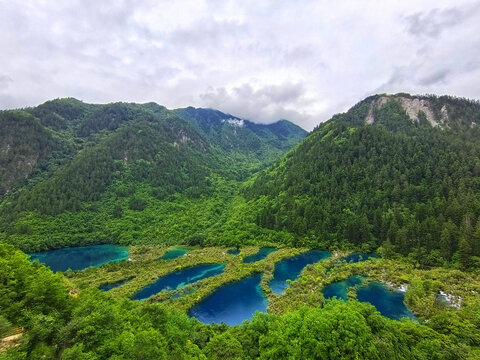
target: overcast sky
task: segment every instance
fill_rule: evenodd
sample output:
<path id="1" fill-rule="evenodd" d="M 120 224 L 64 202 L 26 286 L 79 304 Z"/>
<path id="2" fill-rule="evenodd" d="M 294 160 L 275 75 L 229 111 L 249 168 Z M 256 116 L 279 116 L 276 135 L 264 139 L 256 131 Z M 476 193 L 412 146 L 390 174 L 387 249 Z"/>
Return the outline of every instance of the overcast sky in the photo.
<path id="1" fill-rule="evenodd" d="M 309 130 L 338 112 L 344 111 L 370 94 L 402 92 L 447 94 L 480 99 L 480 1 L 415 0 L 256 1 L 157 1 L 52 0 L 48 1 L 0 0 L 0 109 L 35 105 L 52 98 L 75 97 L 86 102 L 101 103 L 117 101 L 142 102 L 153 101 L 171 108 L 191 106 L 216 108 L 257 122 L 272 122 L 282 118 L 288 119 Z"/>

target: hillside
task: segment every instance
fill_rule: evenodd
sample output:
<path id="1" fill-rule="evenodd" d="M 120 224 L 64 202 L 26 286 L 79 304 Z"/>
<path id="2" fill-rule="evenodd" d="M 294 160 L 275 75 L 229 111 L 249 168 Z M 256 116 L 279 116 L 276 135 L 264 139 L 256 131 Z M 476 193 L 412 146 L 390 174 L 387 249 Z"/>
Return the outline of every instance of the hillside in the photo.
<path id="1" fill-rule="evenodd" d="M 267 125 L 259 124 L 211 109 L 206 109 L 189 107 L 182 109 L 176 109 L 175 113 L 195 127 L 209 142 L 228 154 L 232 154 L 237 153 L 247 157 L 251 163 L 260 166 L 266 163 L 270 163 L 277 159 L 299 142 L 307 135 L 307 132 L 289 121 L 283 120 Z"/>
<path id="2" fill-rule="evenodd" d="M 436 265 L 453 259 L 466 264 L 479 259 L 470 256 L 480 256 L 480 106 L 479 102 L 447 97 L 398 95 L 382 95 L 372 96 L 357 104 L 346 113 L 334 116 L 331 120 L 318 126 L 302 143 L 282 159 L 253 178 L 243 189 L 247 205 L 243 212 L 256 214 L 253 223 L 260 228 L 286 232 L 292 235 L 296 242 L 313 246 L 360 247 L 371 251 L 382 245 L 385 251 L 396 251 L 425 264 Z"/>
<path id="3" fill-rule="evenodd" d="M 116 103 L 101 105 L 86 104 L 75 99 L 56 99 L 34 108 L 0 112 L 1 137 L 0 162 L 1 167 L 0 210 L 2 217 L 0 225 L 0 237 L 25 249 L 33 249 L 107 241 L 122 241 L 128 243 L 146 237 L 152 241 L 178 241 L 182 238 L 194 236 L 200 226 L 185 216 L 185 202 L 196 201 L 199 208 L 187 217 L 202 218 L 194 213 L 214 203 L 216 215 L 223 211 L 239 181 L 278 158 L 301 139 L 307 133 L 290 123 L 283 121 L 275 125 L 256 125 L 248 121 L 248 127 L 228 136 L 229 142 L 237 144 L 233 149 L 225 150 L 225 140 L 220 133 L 208 135 L 195 126 L 164 107 L 153 103 L 142 104 Z M 190 233 L 170 230 L 172 221 L 192 224 Z M 207 227 L 218 221 L 209 214 L 204 214 L 209 217 Z M 168 239 L 154 240 L 157 234 L 165 238 L 165 231 Z M 246 142 L 251 138 L 255 145 Z"/>

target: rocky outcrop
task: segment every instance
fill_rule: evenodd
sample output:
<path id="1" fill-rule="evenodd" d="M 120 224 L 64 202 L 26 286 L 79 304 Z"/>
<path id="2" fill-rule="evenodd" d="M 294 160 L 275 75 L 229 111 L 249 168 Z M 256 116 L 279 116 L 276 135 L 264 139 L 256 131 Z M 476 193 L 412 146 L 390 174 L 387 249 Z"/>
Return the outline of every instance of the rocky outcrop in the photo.
<path id="1" fill-rule="evenodd" d="M 398 101 L 412 121 L 419 122 L 420 120 L 420 114 L 423 113 L 426 119 L 432 126 L 436 127 L 447 123 L 449 119 L 448 109 L 445 104 L 441 109 L 441 119 L 436 118 L 435 114 L 429 100 L 420 98 L 413 98 L 401 96 L 393 96 L 383 95 L 374 100 L 370 105 L 367 115 L 365 120 L 367 124 L 372 124 L 375 122 L 374 113 L 376 109 L 379 109 L 389 101 L 389 100 L 394 99 Z"/>

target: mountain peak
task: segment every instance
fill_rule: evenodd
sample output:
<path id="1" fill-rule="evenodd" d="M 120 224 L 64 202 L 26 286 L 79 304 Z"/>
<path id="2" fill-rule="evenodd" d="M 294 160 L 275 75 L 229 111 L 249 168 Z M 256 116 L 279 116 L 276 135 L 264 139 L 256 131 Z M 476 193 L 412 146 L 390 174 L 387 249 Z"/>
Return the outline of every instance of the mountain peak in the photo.
<path id="1" fill-rule="evenodd" d="M 368 124 L 372 124 L 376 123 L 376 118 L 375 114 L 387 104 L 392 101 L 400 105 L 413 123 L 429 124 L 434 127 L 448 127 L 457 124 L 473 126 L 479 122 L 479 118 L 475 116 L 480 110 L 480 101 L 448 96 L 424 95 L 412 95 L 405 93 L 399 93 L 397 94 L 380 94 L 369 97 L 363 101 L 368 103 L 368 109 L 364 121 Z"/>

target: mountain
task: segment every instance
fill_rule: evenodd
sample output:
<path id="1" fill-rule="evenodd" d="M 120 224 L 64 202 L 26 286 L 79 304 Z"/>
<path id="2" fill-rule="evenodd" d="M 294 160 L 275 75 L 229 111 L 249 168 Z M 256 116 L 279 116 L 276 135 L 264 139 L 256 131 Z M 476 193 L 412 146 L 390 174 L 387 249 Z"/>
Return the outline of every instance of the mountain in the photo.
<path id="1" fill-rule="evenodd" d="M 200 118 L 195 122 L 185 120 L 186 116 L 179 116 L 180 110 L 171 111 L 157 104 L 114 103 L 102 105 L 86 104 L 75 99 L 68 98 L 49 101 L 37 107 L 20 110 L 0 112 L 0 178 L 1 182 L 0 191 L 0 237 L 25 249 L 36 249 L 101 241 L 119 241 L 130 242 L 145 235 L 137 230 L 139 222 L 150 224 L 142 227 L 144 231 L 158 231 L 171 225 L 173 218 L 163 225 L 151 221 L 163 206 L 164 214 L 181 220 L 185 215 L 181 204 L 199 198 L 198 211 L 202 211 L 209 198 L 220 197 L 223 208 L 240 182 L 254 171 L 277 159 L 306 135 L 305 131 L 286 121 L 271 125 L 259 125 L 245 121 L 245 127 L 235 125 L 216 133 L 207 133 L 200 129 Z M 192 236 L 196 236 L 195 221 L 184 219 L 192 224 Z M 178 241 L 178 233 L 166 237 L 172 241 Z M 227 143 L 234 144 L 232 148 L 226 149 Z M 165 209 L 166 204 L 177 209 Z M 214 110 L 207 110 L 213 113 L 223 114 Z M 198 219 L 202 216 L 190 215 Z"/>
<path id="2" fill-rule="evenodd" d="M 480 256 L 480 102 L 443 96 L 413 96 L 406 94 L 372 96 L 360 102 L 345 113 L 336 115 L 330 120 L 318 126 L 302 143 L 273 165 L 259 173 L 244 186 L 245 203 L 241 212 L 249 215 L 250 227 L 257 226 L 257 231 L 276 231 L 290 234 L 289 241 L 312 246 L 356 247 L 371 251 L 382 245 L 386 251 L 393 250 L 412 257 L 425 264 L 436 265 L 460 256 L 467 262 L 470 255 Z"/>
<path id="3" fill-rule="evenodd" d="M 217 110 L 189 107 L 174 110 L 176 114 L 196 128 L 211 144 L 215 144 L 221 150 L 230 154 L 238 153 L 248 158 L 250 162 L 260 165 L 273 162 L 303 139 L 308 133 L 298 126 L 286 120 L 281 120 L 267 125 L 255 123 Z"/>
<path id="4" fill-rule="evenodd" d="M 480 260 L 480 102 L 445 96 L 417 96 L 397 94 L 371 96 L 319 126 L 296 146 L 306 132 L 286 121 L 263 126 L 216 110 L 190 108 L 171 110 L 153 103 L 143 104 L 118 103 L 102 105 L 85 104 L 74 99 L 53 100 L 36 108 L 1 112 L 0 119 L 4 125 L 1 159 L 4 194 L 0 206 L 0 238 L 28 251 L 47 248 L 103 242 L 208 245 L 270 244 L 280 243 L 297 246 L 375 250 L 379 247 L 386 253 L 402 253 L 425 265 L 439 265 L 446 261 L 468 263 Z"/>

